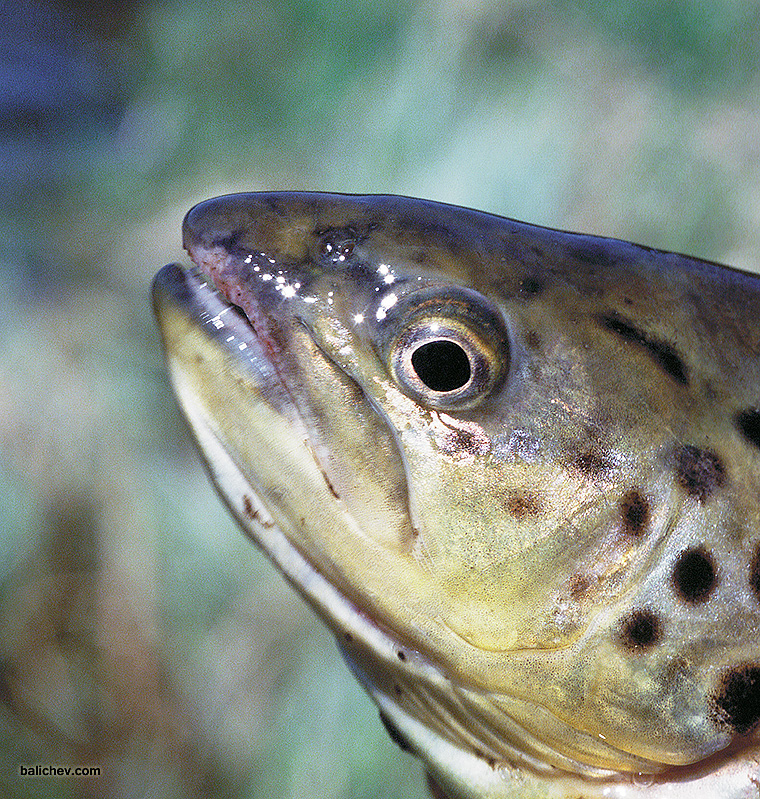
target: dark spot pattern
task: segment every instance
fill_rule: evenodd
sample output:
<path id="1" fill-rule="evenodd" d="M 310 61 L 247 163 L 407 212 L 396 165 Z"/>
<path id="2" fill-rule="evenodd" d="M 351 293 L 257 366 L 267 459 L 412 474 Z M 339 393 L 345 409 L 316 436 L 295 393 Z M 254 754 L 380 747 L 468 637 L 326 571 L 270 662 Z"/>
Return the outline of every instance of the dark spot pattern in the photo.
<path id="1" fill-rule="evenodd" d="M 725 468 L 721 460 L 715 453 L 689 445 L 685 445 L 676 454 L 676 466 L 678 480 L 688 494 L 703 502 L 713 494 L 716 488 L 721 487 L 725 481 Z"/>
<path id="2" fill-rule="evenodd" d="M 392 741 L 397 744 L 402 751 L 412 752 L 411 747 L 401 733 L 381 710 L 379 714 L 381 721 Z"/>
<path id="3" fill-rule="evenodd" d="M 625 648 L 633 651 L 647 649 L 659 643 L 662 637 L 662 627 L 659 617 L 650 609 L 638 609 L 631 612 L 622 622 L 619 629 L 619 639 Z"/>
<path id="4" fill-rule="evenodd" d="M 520 283 L 520 294 L 526 298 L 532 298 L 541 294 L 544 289 L 544 284 L 540 279 L 534 276 L 530 276 L 523 279 Z"/>
<path id="5" fill-rule="evenodd" d="M 677 559 L 673 571 L 673 584 L 680 597 L 689 604 L 697 604 L 703 602 L 707 599 L 717 583 L 717 572 L 715 563 L 712 555 L 701 546 L 684 551 Z"/>
<path id="6" fill-rule="evenodd" d="M 599 320 L 609 330 L 615 333 L 626 341 L 645 348 L 656 363 L 671 377 L 677 382 L 683 385 L 688 385 L 688 378 L 686 366 L 676 351 L 670 344 L 653 339 L 645 332 L 636 327 L 631 323 L 613 315 L 602 315 Z"/>
<path id="7" fill-rule="evenodd" d="M 754 408 L 750 408 L 736 415 L 736 423 L 740 431 L 747 441 L 760 449 L 760 409 Z"/>
<path id="8" fill-rule="evenodd" d="M 589 576 L 579 573 L 575 573 L 570 579 L 569 585 L 570 595 L 574 601 L 578 601 L 584 598 L 589 593 L 592 584 L 591 579 Z"/>
<path id="9" fill-rule="evenodd" d="M 620 508 L 624 531 L 630 535 L 637 536 L 643 532 L 648 522 L 650 513 L 648 501 L 643 498 L 639 492 L 635 490 L 631 490 L 622 498 Z"/>
<path id="10" fill-rule="evenodd" d="M 448 455 L 456 458 L 469 456 L 476 457 L 480 457 L 488 451 L 489 445 L 488 440 L 484 440 L 483 436 L 479 436 L 475 433 L 467 430 L 457 429 L 453 429 L 441 437 L 441 451 Z"/>
<path id="11" fill-rule="evenodd" d="M 749 664 L 733 668 L 723 676 L 718 690 L 713 700 L 716 719 L 720 724 L 726 725 L 736 732 L 742 734 L 750 732 L 760 720 L 760 666 Z"/>
<path id="12" fill-rule="evenodd" d="M 532 330 L 528 331 L 525 337 L 525 341 L 528 348 L 536 350 L 541 348 L 541 339 L 539 335 L 536 331 Z"/>
<path id="13" fill-rule="evenodd" d="M 750 565 L 750 586 L 758 601 L 760 602 L 760 544 L 758 544 Z"/>
<path id="14" fill-rule="evenodd" d="M 507 511 L 517 520 L 521 520 L 529 516 L 534 516 L 539 515 L 542 511 L 542 505 L 539 497 L 532 493 L 518 492 L 514 492 L 507 497 L 506 504 Z"/>
<path id="15" fill-rule="evenodd" d="M 579 454 L 573 461 L 573 465 L 580 471 L 585 474 L 594 477 L 598 477 L 602 475 L 611 468 L 611 464 L 605 456 L 596 452 L 591 451 Z"/>

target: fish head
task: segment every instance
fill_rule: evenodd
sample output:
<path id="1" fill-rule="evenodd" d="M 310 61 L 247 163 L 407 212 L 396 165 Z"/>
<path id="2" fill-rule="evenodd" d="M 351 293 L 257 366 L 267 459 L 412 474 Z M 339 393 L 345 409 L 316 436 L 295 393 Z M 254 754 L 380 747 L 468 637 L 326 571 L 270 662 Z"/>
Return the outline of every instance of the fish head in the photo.
<path id="1" fill-rule="evenodd" d="M 387 723 L 454 797 L 691 796 L 696 788 L 727 797 L 750 795 L 760 781 L 756 728 L 760 719 L 760 336 L 760 279 L 725 267 L 609 239 L 554 231 L 470 210 L 410 198 L 287 193 L 229 195 L 199 204 L 185 217 L 184 242 L 197 270 L 166 267 L 155 280 L 154 301 L 175 388 L 220 492 L 240 522 L 331 626 L 351 667 L 380 706 Z"/>

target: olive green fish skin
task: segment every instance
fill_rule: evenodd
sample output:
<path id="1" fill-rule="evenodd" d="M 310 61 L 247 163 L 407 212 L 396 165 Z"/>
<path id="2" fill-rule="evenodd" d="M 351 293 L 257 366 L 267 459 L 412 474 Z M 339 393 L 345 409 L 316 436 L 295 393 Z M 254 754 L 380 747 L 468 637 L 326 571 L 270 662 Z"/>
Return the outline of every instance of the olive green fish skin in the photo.
<path id="1" fill-rule="evenodd" d="M 184 243 L 194 261 L 216 284 L 221 297 L 183 269 L 160 273 L 153 295 L 174 381 L 219 489 L 240 521 L 333 627 L 348 661 L 392 727 L 453 797 L 590 796 L 758 796 L 760 684 L 760 278 L 730 268 L 620 241 L 550 230 L 483 213 L 410 198 L 289 193 L 231 195 L 201 203 L 185 218 Z M 213 305 L 242 308 L 229 335 Z M 283 540 L 262 544 L 262 530 Z"/>

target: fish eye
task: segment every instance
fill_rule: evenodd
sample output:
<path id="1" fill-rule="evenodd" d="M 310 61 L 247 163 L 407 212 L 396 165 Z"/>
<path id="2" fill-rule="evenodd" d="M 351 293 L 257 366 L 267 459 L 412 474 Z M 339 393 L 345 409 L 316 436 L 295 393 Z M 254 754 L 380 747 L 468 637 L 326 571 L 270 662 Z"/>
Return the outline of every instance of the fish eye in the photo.
<path id="1" fill-rule="evenodd" d="M 388 321 L 393 330 L 388 352 L 390 371 L 403 391 L 427 406 L 437 409 L 453 409 L 471 407 L 482 401 L 496 386 L 506 373 L 509 353 L 507 334 L 499 314 L 484 297 L 474 292 L 450 289 L 422 289 L 407 296 L 394 310 Z"/>

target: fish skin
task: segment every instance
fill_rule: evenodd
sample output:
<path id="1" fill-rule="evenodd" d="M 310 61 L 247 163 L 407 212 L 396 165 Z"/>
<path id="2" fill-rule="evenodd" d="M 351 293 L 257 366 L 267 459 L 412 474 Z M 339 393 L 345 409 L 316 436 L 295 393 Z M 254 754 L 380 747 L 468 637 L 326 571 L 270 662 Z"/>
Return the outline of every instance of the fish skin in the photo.
<path id="1" fill-rule="evenodd" d="M 610 239 L 546 229 L 483 213 L 412 198 L 284 193 L 230 195 L 200 203 L 185 218 L 184 241 L 193 261 L 218 287 L 221 298 L 192 271 L 166 266 L 154 283 L 154 303 L 177 396 L 191 423 L 216 485 L 238 520 L 331 626 L 353 671 L 379 704 L 387 723 L 451 797 L 610 796 L 758 796 L 758 727 L 760 716 L 760 324 L 760 278 L 728 267 Z M 467 349 L 471 381 L 435 392 L 415 373 L 414 348 L 444 338 Z M 451 380 L 431 357 L 433 380 Z"/>

